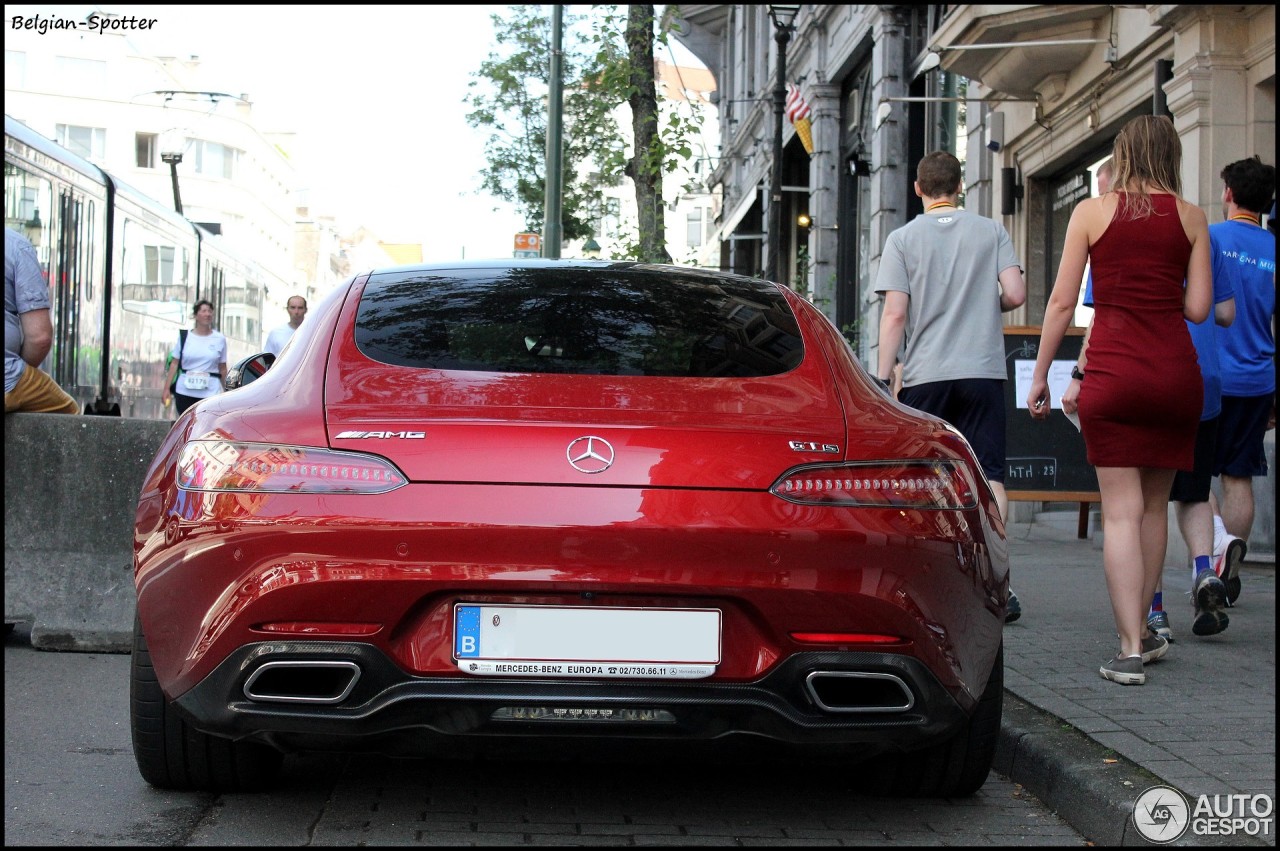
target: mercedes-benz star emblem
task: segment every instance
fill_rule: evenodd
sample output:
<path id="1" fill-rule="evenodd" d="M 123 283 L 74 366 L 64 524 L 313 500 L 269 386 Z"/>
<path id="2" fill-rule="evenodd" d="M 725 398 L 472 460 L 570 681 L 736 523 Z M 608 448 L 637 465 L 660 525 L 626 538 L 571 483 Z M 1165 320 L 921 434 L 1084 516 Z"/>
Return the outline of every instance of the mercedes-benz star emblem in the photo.
<path id="1" fill-rule="evenodd" d="M 614 449 L 608 441 L 600 437 L 594 436 L 585 436 L 576 439 L 570 443 L 567 449 L 567 459 L 574 468 L 582 473 L 593 474 L 604 472 L 613 464 L 615 456 Z"/>

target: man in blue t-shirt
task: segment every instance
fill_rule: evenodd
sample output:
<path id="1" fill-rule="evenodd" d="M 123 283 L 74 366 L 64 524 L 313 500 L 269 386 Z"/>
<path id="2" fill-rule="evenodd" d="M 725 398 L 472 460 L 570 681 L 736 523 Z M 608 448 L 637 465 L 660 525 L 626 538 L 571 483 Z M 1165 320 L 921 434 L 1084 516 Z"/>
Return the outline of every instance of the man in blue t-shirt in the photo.
<path id="1" fill-rule="evenodd" d="M 1213 473 L 1220 478 L 1222 497 L 1220 506 L 1215 506 L 1215 532 L 1222 538 L 1217 566 L 1226 585 L 1228 603 L 1234 603 L 1240 591 L 1238 567 L 1245 554 L 1245 542 L 1254 522 L 1253 477 L 1267 476 L 1267 464 L 1263 446 L 1265 432 L 1275 427 L 1275 235 L 1261 226 L 1261 212 L 1274 202 L 1275 166 L 1265 164 L 1256 156 L 1229 164 L 1220 172 L 1224 185 L 1222 197 L 1225 221 L 1209 227 L 1214 278 L 1229 278 L 1236 295 L 1236 320 L 1231 326 L 1216 331 L 1222 379 L 1222 409 Z"/>

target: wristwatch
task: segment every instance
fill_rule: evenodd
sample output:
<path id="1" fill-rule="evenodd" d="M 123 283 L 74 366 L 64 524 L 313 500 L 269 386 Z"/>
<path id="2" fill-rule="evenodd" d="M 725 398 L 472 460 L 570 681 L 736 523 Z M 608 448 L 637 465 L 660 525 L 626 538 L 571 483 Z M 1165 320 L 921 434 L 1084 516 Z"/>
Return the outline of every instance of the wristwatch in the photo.
<path id="1" fill-rule="evenodd" d="M 1085 373 L 1081 371 L 1078 365 L 1073 365 L 1071 372 L 1071 378 L 1082 381 L 1085 377 Z"/>

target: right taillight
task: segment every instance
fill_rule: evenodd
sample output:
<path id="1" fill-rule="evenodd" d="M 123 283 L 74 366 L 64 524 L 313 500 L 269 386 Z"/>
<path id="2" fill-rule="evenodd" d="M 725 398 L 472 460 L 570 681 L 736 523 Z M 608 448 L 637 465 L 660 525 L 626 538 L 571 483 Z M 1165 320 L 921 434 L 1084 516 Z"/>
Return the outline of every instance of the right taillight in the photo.
<path id="1" fill-rule="evenodd" d="M 977 506 L 976 489 L 968 469 L 961 462 L 941 460 L 924 461 L 906 460 L 887 462 L 858 462 L 812 465 L 794 468 L 783 475 L 769 490 L 774 495 L 795 503 L 823 505 L 928 509 L 967 509 Z"/>

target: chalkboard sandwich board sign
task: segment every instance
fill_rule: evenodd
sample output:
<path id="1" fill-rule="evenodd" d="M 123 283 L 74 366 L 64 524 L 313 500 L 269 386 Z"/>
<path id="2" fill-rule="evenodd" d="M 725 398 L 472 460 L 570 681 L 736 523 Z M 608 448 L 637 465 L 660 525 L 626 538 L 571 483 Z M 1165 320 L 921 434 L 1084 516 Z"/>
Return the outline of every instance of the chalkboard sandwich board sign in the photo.
<path id="1" fill-rule="evenodd" d="M 1067 330 L 1049 375 L 1052 412 L 1046 421 L 1034 421 L 1028 413 L 1026 400 L 1039 348 L 1041 328 L 1037 326 L 1009 326 L 1004 329 L 1007 376 L 1005 395 L 1007 435 L 1005 488 L 1010 500 L 1082 502 L 1100 502 L 1095 469 L 1088 463 L 1083 439 L 1077 428 L 1061 410 L 1061 399 L 1082 346 L 1084 328 L 1072 327 Z"/>

